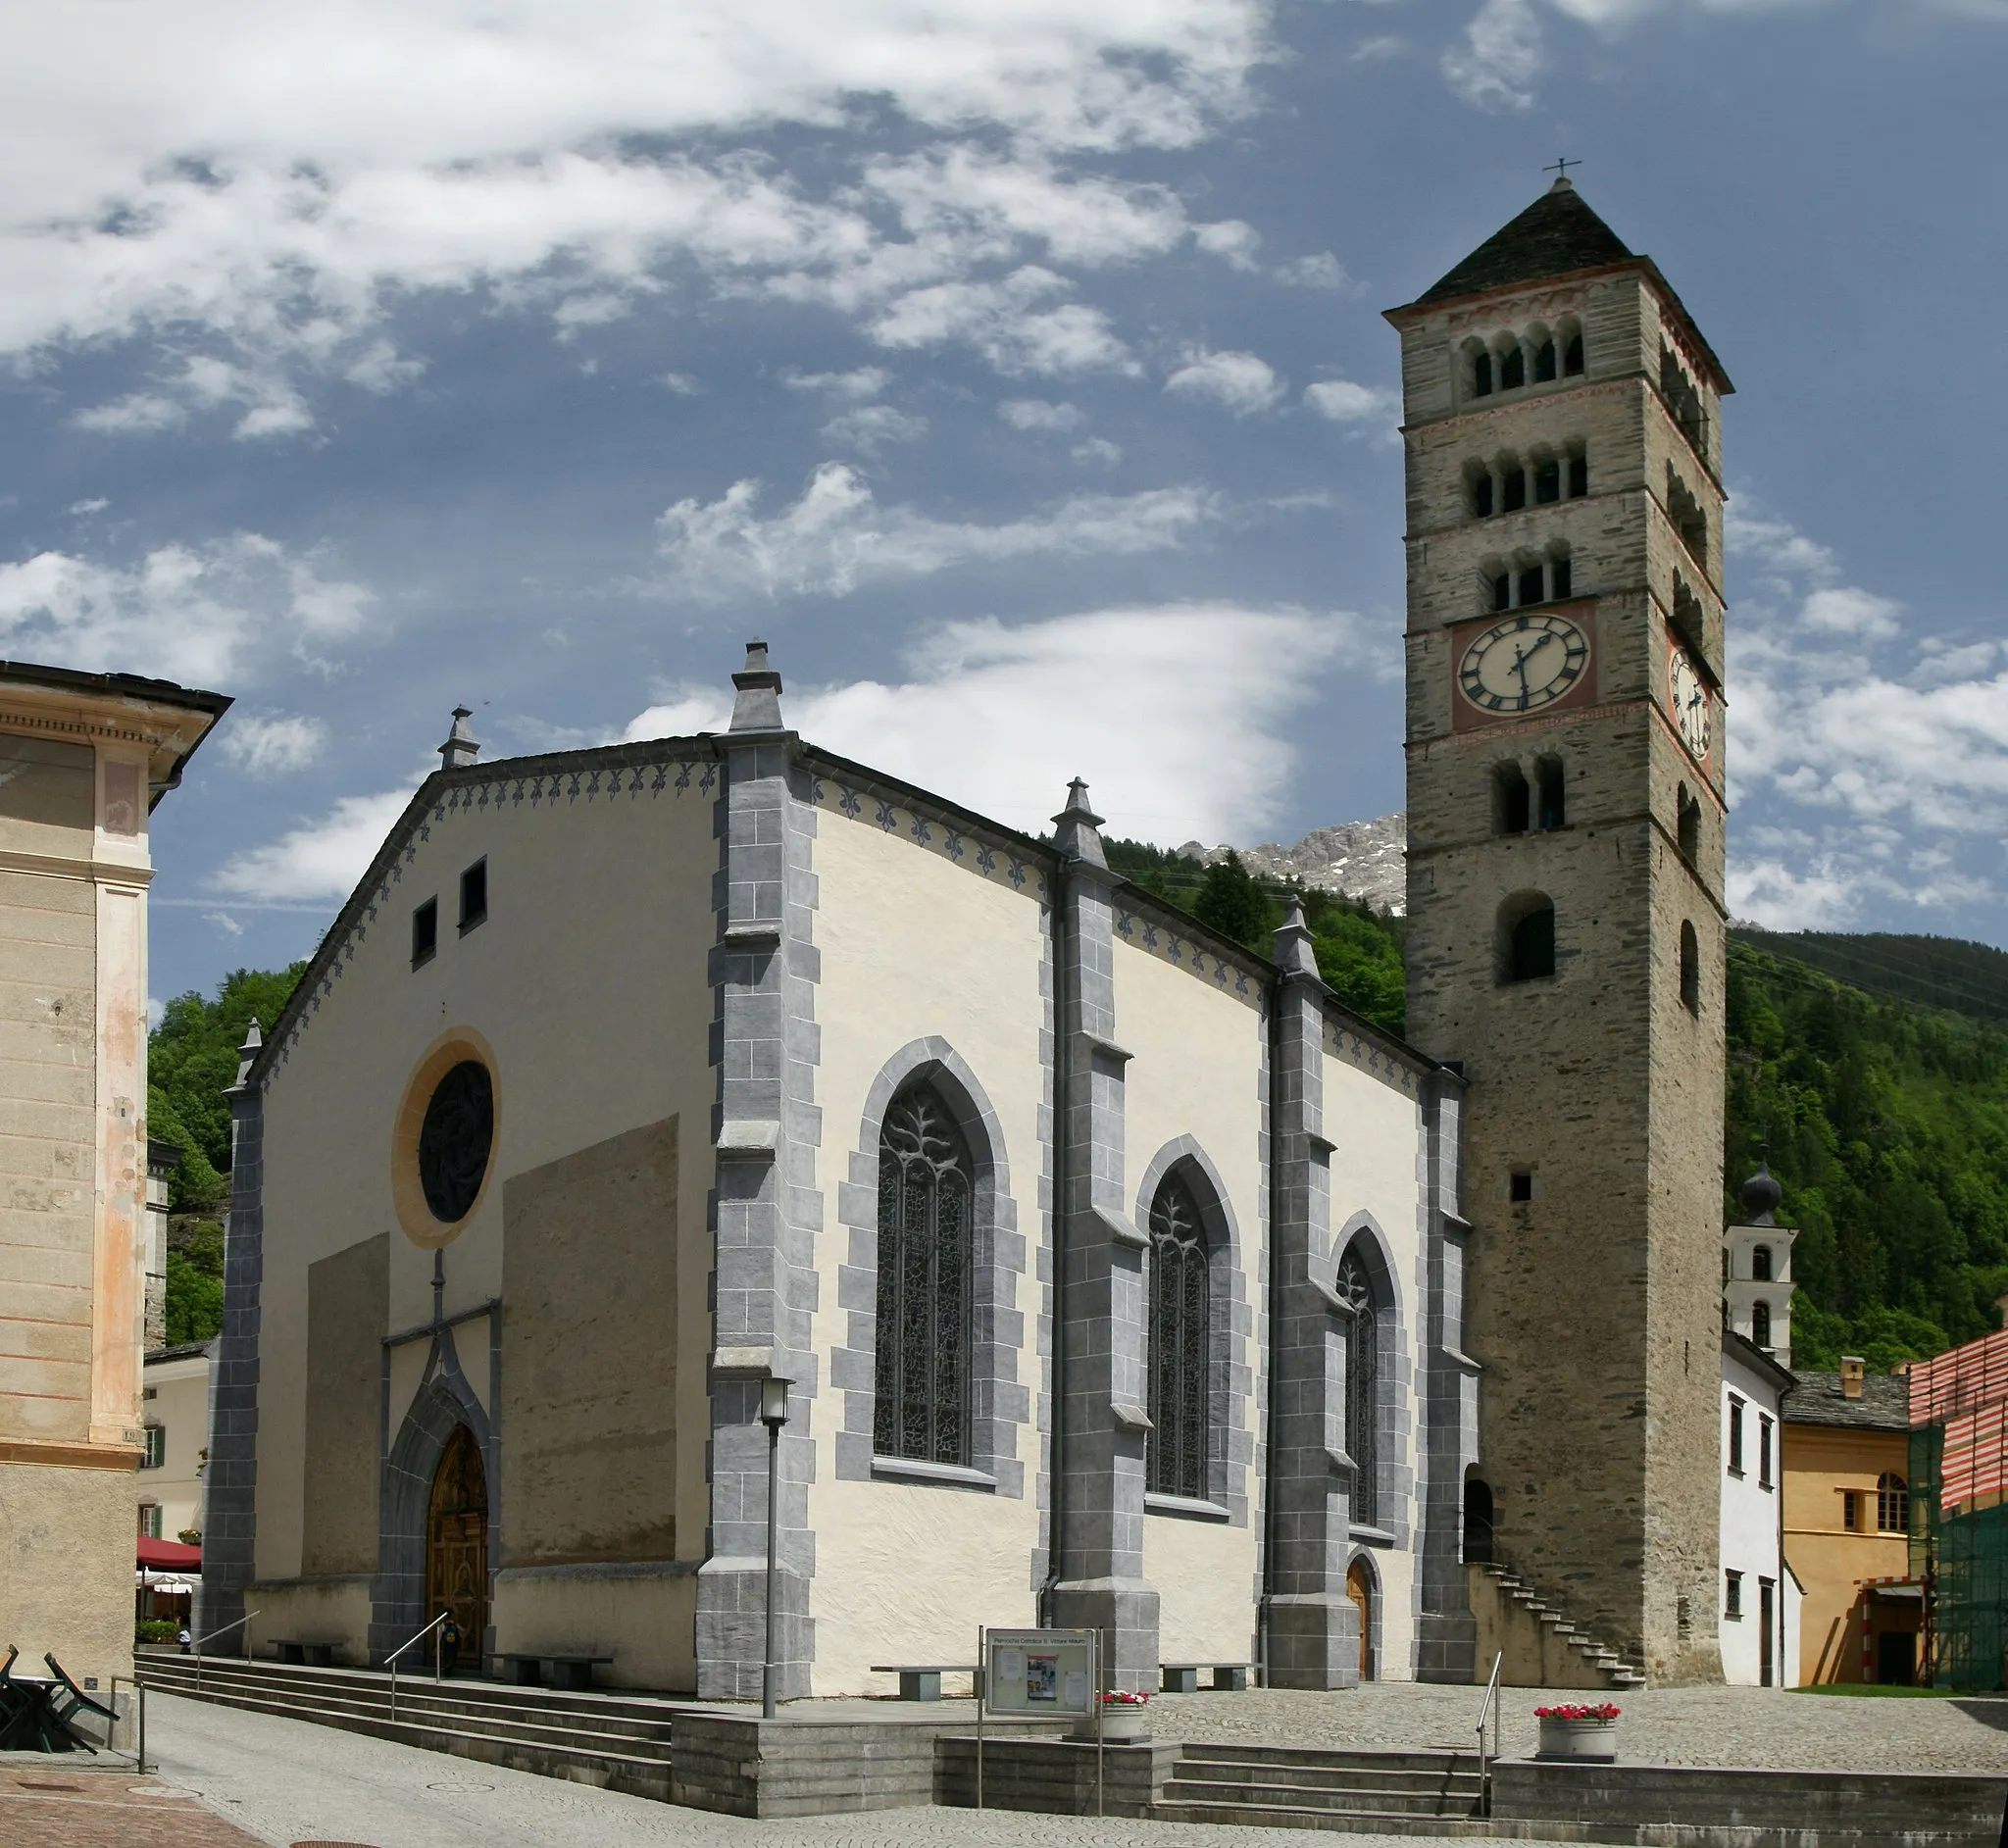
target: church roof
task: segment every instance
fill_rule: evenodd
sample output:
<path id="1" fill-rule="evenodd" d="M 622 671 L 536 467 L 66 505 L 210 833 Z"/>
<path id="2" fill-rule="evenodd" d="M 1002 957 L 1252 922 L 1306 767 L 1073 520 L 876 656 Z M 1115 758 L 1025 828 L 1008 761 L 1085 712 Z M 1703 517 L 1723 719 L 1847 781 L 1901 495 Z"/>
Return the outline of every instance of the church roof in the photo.
<path id="1" fill-rule="evenodd" d="M 1561 178 L 1548 191 L 1446 274 L 1412 305 L 1417 307 L 1591 269 L 1632 261 L 1636 257 L 1565 178 Z"/>
<path id="2" fill-rule="evenodd" d="M 1734 390 L 1721 363 L 1651 257 L 1632 251 L 1579 193 L 1566 175 L 1405 307 L 1388 311 L 1388 319 L 1399 325 L 1404 318 L 1453 300 L 1591 272 L 1632 266 L 1649 277 L 1711 369 L 1718 391 L 1727 396 Z"/>

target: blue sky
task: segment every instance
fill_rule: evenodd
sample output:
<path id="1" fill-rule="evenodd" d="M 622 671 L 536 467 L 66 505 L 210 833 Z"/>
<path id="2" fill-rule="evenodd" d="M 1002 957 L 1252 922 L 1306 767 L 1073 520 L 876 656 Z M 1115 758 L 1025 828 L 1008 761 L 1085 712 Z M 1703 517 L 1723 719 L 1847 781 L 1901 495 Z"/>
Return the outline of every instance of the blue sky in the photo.
<path id="1" fill-rule="evenodd" d="M 1619 235 L 1660 261 L 1740 387 L 1729 407 L 1733 908 L 1774 925 L 1932 930 L 2008 943 L 2008 629 L 1998 559 L 2008 345 L 2000 336 L 2008 4 L 1995 0 L 324 0 L 310 8 L 98 3 L 13 11 L 0 44 L 0 653 L 214 685 L 239 703 L 156 818 L 155 994 L 308 952 L 465 701 L 488 757 L 718 724 L 743 637 L 766 635 L 808 734 L 1023 826 L 1038 826 L 1079 773 L 1121 834 L 1256 842 L 1399 808 L 1401 561 L 1395 340 L 1379 311 L 1411 298 L 1541 191 L 1557 154 Z"/>

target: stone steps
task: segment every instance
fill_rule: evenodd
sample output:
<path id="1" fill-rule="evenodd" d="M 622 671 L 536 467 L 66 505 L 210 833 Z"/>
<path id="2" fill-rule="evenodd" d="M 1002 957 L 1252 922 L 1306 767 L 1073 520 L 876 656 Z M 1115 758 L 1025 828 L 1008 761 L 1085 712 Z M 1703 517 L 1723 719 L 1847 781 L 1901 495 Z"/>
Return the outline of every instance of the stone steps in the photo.
<path id="1" fill-rule="evenodd" d="M 1150 1813 L 1165 1820 L 1393 1832 L 1458 1833 L 1466 1823 L 1477 1833 L 1482 1789 L 1476 1756 L 1448 1751 L 1374 1752 L 1190 1743 L 1184 1745 Z"/>
<path id="2" fill-rule="evenodd" d="M 152 1690 L 345 1729 L 400 1743 L 669 1800 L 672 1757 L 672 1709 L 665 1703 L 620 1696 L 398 1677 L 395 1720 L 391 1717 L 390 1680 L 381 1673 L 210 1658 L 203 1661 L 199 1690 L 193 1659 L 141 1652 L 138 1678 Z"/>
<path id="3" fill-rule="evenodd" d="M 1616 1690 L 1644 1687 L 1647 1681 L 1642 1670 L 1570 1620 L 1562 1610 L 1504 1564 L 1484 1564 L 1476 1568 L 1494 1583 L 1501 1596 L 1539 1624 L 1540 1628 L 1563 1645 L 1587 1673 L 1597 1678 L 1605 1688 Z"/>

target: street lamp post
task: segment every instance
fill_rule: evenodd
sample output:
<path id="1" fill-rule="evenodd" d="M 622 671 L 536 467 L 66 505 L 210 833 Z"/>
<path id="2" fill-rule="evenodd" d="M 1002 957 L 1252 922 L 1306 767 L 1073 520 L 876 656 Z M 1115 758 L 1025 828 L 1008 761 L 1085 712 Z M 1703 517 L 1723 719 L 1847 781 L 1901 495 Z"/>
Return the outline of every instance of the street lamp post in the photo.
<path id="1" fill-rule="evenodd" d="M 765 1601 L 765 1639 L 762 1683 L 763 1718 L 776 1717 L 778 1571 L 777 1566 L 778 1526 L 778 1441 L 781 1428 L 788 1421 L 788 1390 L 791 1382 L 787 1378 L 769 1376 L 761 1380 L 760 1415 L 769 1434 Z"/>

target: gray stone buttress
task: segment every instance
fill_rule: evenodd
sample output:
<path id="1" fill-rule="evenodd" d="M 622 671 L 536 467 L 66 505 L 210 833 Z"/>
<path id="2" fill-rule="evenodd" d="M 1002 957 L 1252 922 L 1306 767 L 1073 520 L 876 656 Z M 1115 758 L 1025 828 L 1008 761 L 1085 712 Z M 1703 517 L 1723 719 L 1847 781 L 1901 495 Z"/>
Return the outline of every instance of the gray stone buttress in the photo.
<path id="1" fill-rule="evenodd" d="M 1361 1651 L 1358 1611 L 1346 1595 L 1352 1463 L 1345 1449 L 1345 1343 L 1352 1318 L 1326 1280 L 1330 1272 L 1330 1141 L 1324 1136 L 1323 1073 L 1326 986 L 1320 978 L 1300 907 L 1293 904 L 1287 922 L 1277 933 L 1275 1058 L 1272 1074 L 1272 1124 L 1276 1212 L 1271 1228 L 1271 1263 L 1277 1267 L 1273 1364 L 1275 1455 L 1270 1468 L 1272 1565 L 1267 1608 L 1270 1685 L 1320 1689 L 1357 1685 Z"/>
<path id="2" fill-rule="evenodd" d="M 1477 1662 L 1477 1624 L 1471 1611 L 1462 1546 L 1464 1483 L 1478 1457 L 1478 1364 L 1464 1353 L 1463 1329 L 1468 1224 L 1461 1216 L 1460 1171 L 1463 1081 L 1441 1069 L 1427 1080 L 1424 1098 L 1426 1158 L 1424 1184 L 1426 1293 L 1422 1324 L 1424 1350 L 1421 1509 L 1420 1603 L 1417 1674 L 1420 1680 L 1469 1684 L 1490 1669 Z"/>
<path id="3" fill-rule="evenodd" d="M 244 1654 L 245 1592 L 254 1575 L 256 1473 L 262 1272 L 262 1170 L 263 1089 L 250 1075 L 263 1044 L 259 1024 L 254 1018 L 242 1045 L 236 1082 L 226 1091 L 231 1111 L 231 1192 L 226 1216 L 223 1322 L 211 1381 L 209 1458 L 206 1475 L 201 1606 L 192 1628 L 205 1635 L 234 1624 L 210 1653 Z"/>
<path id="4" fill-rule="evenodd" d="M 1077 780 L 1056 823 L 1063 891 L 1058 1032 L 1065 1038 L 1065 1092 L 1058 1100 L 1057 1136 L 1065 1140 L 1065 1194 L 1058 1204 L 1063 1261 L 1059 1340 L 1065 1344 L 1059 1576 L 1048 1600 L 1049 1621 L 1058 1627 L 1095 1627 L 1108 1634 L 1112 1687 L 1154 1690 L 1158 1679 L 1159 1597 L 1143 1578 L 1146 1403 L 1144 1234 L 1127 1218 L 1125 1179 L 1125 1052 L 1117 1042 L 1113 975 L 1113 875 L 1108 869 L 1084 785 Z"/>
<path id="5" fill-rule="evenodd" d="M 730 728 L 718 742 L 727 769 L 718 812 L 722 842 L 714 909 L 720 924 L 709 964 L 714 1002 L 711 1057 L 719 1072 L 716 1110 L 709 1537 L 698 1584 L 695 1647 L 700 1699 L 750 1699 L 760 1695 L 764 1643 L 768 1434 L 758 1416 L 763 1377 L 790 1379 L 790 1419 L 779 1439 L 778 1696 L 787 1700 L 809 1695 L 815 1650 L 810 1596 L 815 1565 L 807 1493 L 815 1468 L 812 1416 L 819 1398 L 810 1325 L 816 1303 L 815 1244 L 823 1216 L 813 1169 L 822 1127 L 814 1090 L 819 1052 L 813 1005 L 820 965 L 813 939 L 815 810 L 791 733 L 781 725 L 779 675 L 769 668 L 764 644 L 750 644 Z"/>

